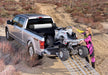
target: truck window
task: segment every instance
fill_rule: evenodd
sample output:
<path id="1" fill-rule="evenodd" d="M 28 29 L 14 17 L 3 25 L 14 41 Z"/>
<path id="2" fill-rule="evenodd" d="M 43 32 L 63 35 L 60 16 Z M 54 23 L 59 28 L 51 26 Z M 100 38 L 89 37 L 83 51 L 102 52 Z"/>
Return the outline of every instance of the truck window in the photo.
<path id="1" fill-rule="evenodd" d="M 23 27 L 25 20 L 24 18 L 20 17 L 19 20 L 18 26 L 21 27 Z"/>
<path id="2" fill-rule="evenodd" d="M 36 19 L 29 19 L 28 21 L 27 28 L 31 29 L 35 29 L 46 28 L 52 28 L 52 24 L 53 22 L 51 18 L 38 18 Z"/>
<path id="3" fill-rule="evenodd" d="M 43 33 L 54 34 L 55 32 L 53 26 L 53 22 L 52 18 L 40 18 L 36 19 L 30 19 L 28 20 L 27 29 L 29 29 L 38 33 Z"/>
<path id="4" fill-rule="evenodd" d="M 19 19 L 19 17 L 17 16 L 12 20 L 13 24 L 18 23 Z"/>
<path id="5" fill-rule="evenodd" d="M 51 18 L 40 18 L 36 19 L 29 19 L 28 21 L 28 25 L 39 24 L 48 24 L 48 23 L 52 24 L 53 22 Z"/>

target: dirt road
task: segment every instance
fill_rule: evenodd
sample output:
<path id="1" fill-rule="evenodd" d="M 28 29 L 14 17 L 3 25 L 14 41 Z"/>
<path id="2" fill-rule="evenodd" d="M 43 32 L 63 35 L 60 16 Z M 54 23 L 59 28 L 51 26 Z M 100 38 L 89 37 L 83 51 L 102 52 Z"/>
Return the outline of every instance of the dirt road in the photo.
<path id="1" fill-rule="evenodd" d="M 108 35 L 107 34 L 103 34 L 99 31 L 94 29 L 93 32 L 94 36 L 93 34 L 93 42 L 95 50 L 96 64 L 96 70 L 102 75 L 107 75 L 108 68 L 105 66 L 108 66 L 107 62 L 108 62 L 107 58 L 108 60 L 108 44 L 107 46 L 108 42 Z M 70 18 L 70 14 L 66 13 L 63 9 L 64 8 L 57 8 L 57 10 L 55 5 L 47 4 L 38 4 L 40 3 L 36 4 L 36 5 L 39 9 L 39 11 L 40 13 L 49 15 L 53 17 L 58 26 L 68 26 L 68 25 L 72 26 L 73 25 L 77 27 L 78 28 L 82 29 L 86 28 L 86 25 L 74 23 L 71 17 Z M 84 37 L 82 36 L 80 36 L 82 35 L 78 33 L 76 34 L 80 37 Z"/>

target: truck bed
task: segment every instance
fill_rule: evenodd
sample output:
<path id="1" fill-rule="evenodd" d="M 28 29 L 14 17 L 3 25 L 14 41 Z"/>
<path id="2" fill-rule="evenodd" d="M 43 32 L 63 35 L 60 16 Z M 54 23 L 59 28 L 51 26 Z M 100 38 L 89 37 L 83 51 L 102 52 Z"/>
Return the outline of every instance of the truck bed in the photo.
<path id="1" fill-rule="evenodd" d="M 47 28 L 35 29 L 28 29 L 27 27 L 27 30 L 33 33 L 38 35 L 43 36 L 46 34 L 49 35 L 50 34 L 51 35 L 55 35 L 55 32 L 53 28 Z"/>
<path id="2" fill-rule="evenodd" d="M 43 33 L 39 33 L 34 30 L 26 28 L 28 29 L 25 29 L 33 33 L 42 37 L 45 37 L 43 36 L 44 34 Z"/>

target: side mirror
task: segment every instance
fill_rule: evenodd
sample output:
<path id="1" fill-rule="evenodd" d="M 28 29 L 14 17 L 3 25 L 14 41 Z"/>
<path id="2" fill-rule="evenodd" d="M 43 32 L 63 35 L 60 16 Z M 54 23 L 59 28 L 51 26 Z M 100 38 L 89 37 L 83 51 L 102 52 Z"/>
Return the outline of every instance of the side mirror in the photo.
<path id="1" fill-rule="evenodd" d="M 13 23 L 9 20 L 7 20 L 7 24 L 11 24 Z"/>
<path id="2" fill-rule="evenodd" d="M 14 25 L 18 25 L 18 23 L 16 22 L 14 22 Z"/>

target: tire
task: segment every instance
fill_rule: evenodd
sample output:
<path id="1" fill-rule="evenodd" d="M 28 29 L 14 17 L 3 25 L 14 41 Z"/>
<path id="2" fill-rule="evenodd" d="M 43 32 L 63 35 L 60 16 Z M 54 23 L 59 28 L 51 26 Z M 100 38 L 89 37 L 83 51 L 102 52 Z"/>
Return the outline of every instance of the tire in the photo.
<path id="1" fill-rule="evenodd" d="M 30 45 L 28 47 L 27 56 L 29 57 L 26 58 L 26 62 L 28 66 L 33 67 L 39 64 L 40 63 L 40 59 L 42 59 L 44 57 L 37 54 L 34 52 L 34 48 L 32 43 L 30 43 Z"/>
<path id="2" fill-rule="evenodd" d="M 59 52 L 59 58 L 63 61 L 64 61 L 68 60 L 69 56 L 69 51 L 65 48 L 61 48 Z"/>
<path id="3" fill-rule="evenodd" d="M 43 54 L 42 56 L 38 55 L 38 58 L 39 60 L 43 58 Z"/>
<path id="4" fill-rule="evenodd" d="M 8 29 L 5 29 L 6 37 L 7 40 L 12 41 L 13 39 L 10 35 Z"/>
<path id="5" fill-rule="evenodd" d="M 46 42 L 45 40 L 46 44 L 46 46 L 49 47 L 53 46 L 54 42 L 54 38 L 50 35 L 49 34 L 46 38 Z"/>
<path id="6" fill-rule="evenodd" d="M 85 46 L 80 46 L 78 49 L 78 53 L 80 57 L 84 58 L 88 56 L 89 52 L 88 53 L 88 48 Z"/>

